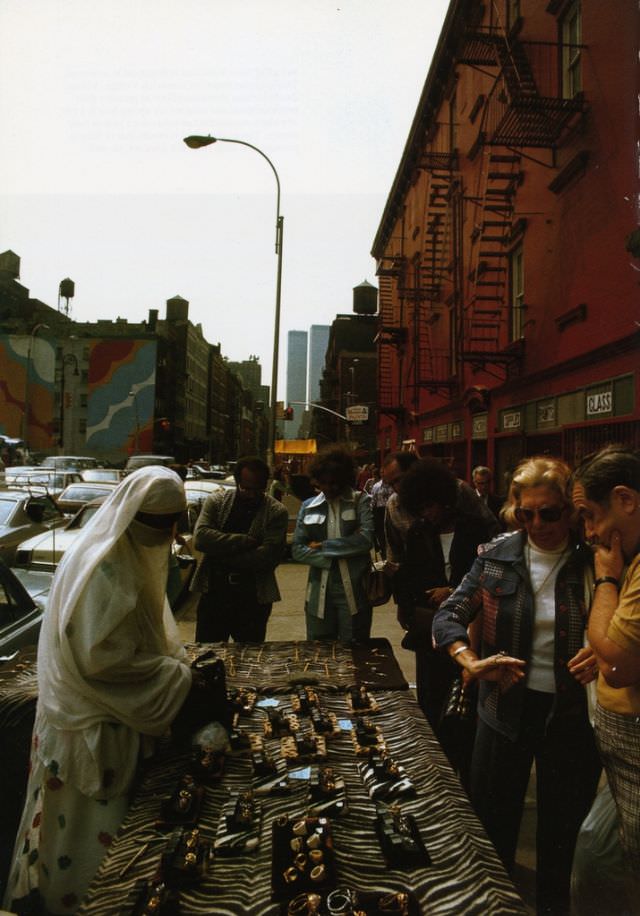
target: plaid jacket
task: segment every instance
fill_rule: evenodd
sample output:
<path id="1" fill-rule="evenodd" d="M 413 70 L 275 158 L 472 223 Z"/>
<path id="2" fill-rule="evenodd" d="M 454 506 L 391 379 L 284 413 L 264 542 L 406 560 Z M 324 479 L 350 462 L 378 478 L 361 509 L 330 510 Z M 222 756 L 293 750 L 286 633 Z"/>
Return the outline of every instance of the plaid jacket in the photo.
<path id="1" fill-rule="evenodd" d="M 434 618 L 433 636 L 436 647 L 444 649 L 457 640 L 468 641 L 467 628 L 478 614 L 482 613 L 480 658 L 502 651 L 529 662 L 531 656 L 534 616 L 534 598 L 524 557 L 526 537 L 523 531 L 503 535 L 479 549 L 479 555 L 470 571 L 450 598 L 441 605 Z M 567 662 L 583 647 L 587 617 L 584 577 L 591 555 L 584 545 L 574 543 L 569 557 L 558 573 L 556 584 L 555 665 L 556 696 L 552 714 L 586 714 L 586 697 L 584 689 L 567 670 Z M 496 683 L 480 680 L 478 715 L 490 726 L 513 740 L 517 738 L 525 686 L 523 680 L 501 695 Z"/>

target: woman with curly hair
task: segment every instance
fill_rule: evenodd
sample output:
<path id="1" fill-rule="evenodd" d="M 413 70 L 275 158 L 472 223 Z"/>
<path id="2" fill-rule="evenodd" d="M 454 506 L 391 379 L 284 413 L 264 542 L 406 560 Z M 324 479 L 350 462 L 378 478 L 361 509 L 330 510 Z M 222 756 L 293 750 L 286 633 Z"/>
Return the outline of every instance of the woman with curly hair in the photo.
<path id="1" fill-rule="evenodd" d="M 514 471 L 504 518 L 518 529 L 483 546 L 471 570 L 453 594 L 442 604 L 434 619 L 433 634 L 436 645 L 465 670 L 465 678 L 479 680 L 478 723 L 471 764 L 471 800 L 506 867 L 513 870 L 519 827 L 532 764 L 536 764 L 537 794 L 537 913 L 568 914 L 570 875 L 577 832 L 593 801 L 601 768 L 588 715 L 585 685 L 596 677 L 596 660 L 591 648 L 584 647 L 587 618 L 584 587 L 589 580 L 591 553 L 577 535 L 568 488 L 571 471 L 563 461 L 545 456 L 525 459 Z M 468 626 L 479 618 L 481 634 L 477 652 L 469 645 Z"/>

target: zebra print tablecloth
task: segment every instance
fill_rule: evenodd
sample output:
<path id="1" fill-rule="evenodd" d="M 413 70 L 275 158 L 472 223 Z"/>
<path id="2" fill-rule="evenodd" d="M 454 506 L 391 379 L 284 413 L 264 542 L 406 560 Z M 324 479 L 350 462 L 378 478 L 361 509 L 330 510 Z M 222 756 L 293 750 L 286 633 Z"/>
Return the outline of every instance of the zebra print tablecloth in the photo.
<path id="1" fill-rule="evenodd" d="M 316 686 L 324 710 L 334 713 L 343 727 L 339 737 L 328 740 L 328 763 L 338 771 L 346 786 L 348 812 L 332 822 L 338 884 L 366 891 L 410 891 L 416 896 L 422 914 L 479 914 L 523 914 L 525 910 L 410 692 L 374 692 L 380 710 L 376 716 L 390 755 L 403 766 L 416 789 L 415 797 L 399 801 L 403 812 L 414 815 L 432 864 L 404 871 L 386 865 L 374 828 L 376 809 L 358 771 L 354 745 L 348 726 L 350 717 L 346 695 L 336 692 L 334 683 L 330 692 Z M 154 877 L 165 839 L 154 827 L 161 803 L 187 768 L 187 760 L 168 749 L 146 776 L 121 830 L 90 889 L 88 900 L 78 913 L 84 916 L 116 916 L 137 879 Z M 277 916 L 281 905 L 271 900 L 271 824 L 281 814 L 298 820 L 308 809 L 308 786 L 304 781 L 292 780 L 289 794 L 259 797 L 262 813 L 259 849 L 235 858 L 216 858 L 199 888 L 180 893 L 181 916 L 216 914 L 223 916 Z M 230 793 L 256 787 L 248 757 L 229 757 L 221 783 L 207 790 L 199 821 L 202 839 L 213 842 L 222 808 Z M 265 712 L 257 707 L 250 718 L 241 721 L 249 731 L 262 735 Z M 285 712 L 291 712 L 290 697 L 283 692 L 275 696 Z M 279 757 L 279 739 L 264 742 L 274 757 Z M 280 660 L 291 658 L 291 644 L 282 644 Z M 309 644 L 298 644 L 307 658 L 315 655 Z M 278 669 L 272 669 L 253 681 L 258 685 Z M 239 685 L 226 666 L 231 687 Z"/>

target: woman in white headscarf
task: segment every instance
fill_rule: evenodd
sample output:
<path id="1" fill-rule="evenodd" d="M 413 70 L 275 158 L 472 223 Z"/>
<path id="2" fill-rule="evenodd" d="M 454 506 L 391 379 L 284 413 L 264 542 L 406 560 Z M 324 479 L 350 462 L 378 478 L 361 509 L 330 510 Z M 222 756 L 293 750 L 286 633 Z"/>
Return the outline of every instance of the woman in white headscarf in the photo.
<path id="1" fill-rule="evenodd" d="M 177 519 L 187 506 L 181 479 L 165 467 L 148 467 L 132 473 L 116 488 L 62 559 L 53 581 L 40 638 L 38 656 L 38 698 L 26 804 L 16 842 L 5 905 L 31 894 L 51 914 L 74 913 L 124 816 L 139 759 L 152 751 L 153 739 L 164 734 L 186 700 L 193 680 L 165 597 L 169 549 Z"/>

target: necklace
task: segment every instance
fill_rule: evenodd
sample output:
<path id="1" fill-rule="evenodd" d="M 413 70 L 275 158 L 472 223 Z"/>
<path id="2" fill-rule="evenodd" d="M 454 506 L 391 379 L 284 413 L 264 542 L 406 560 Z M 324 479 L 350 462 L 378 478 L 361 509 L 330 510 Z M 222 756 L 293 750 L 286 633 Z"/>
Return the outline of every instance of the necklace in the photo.
<path id="1" fill-rule="evenodd" d="M 531 546 L 529 542 L 526 543 L 526 555 L 528 571 L 534 598 L 540 593 L 553 574 L 558 568 L 561 563 L 570 553 L 570 548 L 565 548 L 558 557 L 541 582 L 537 587 L 534 587 L 531 577 Z"/>

